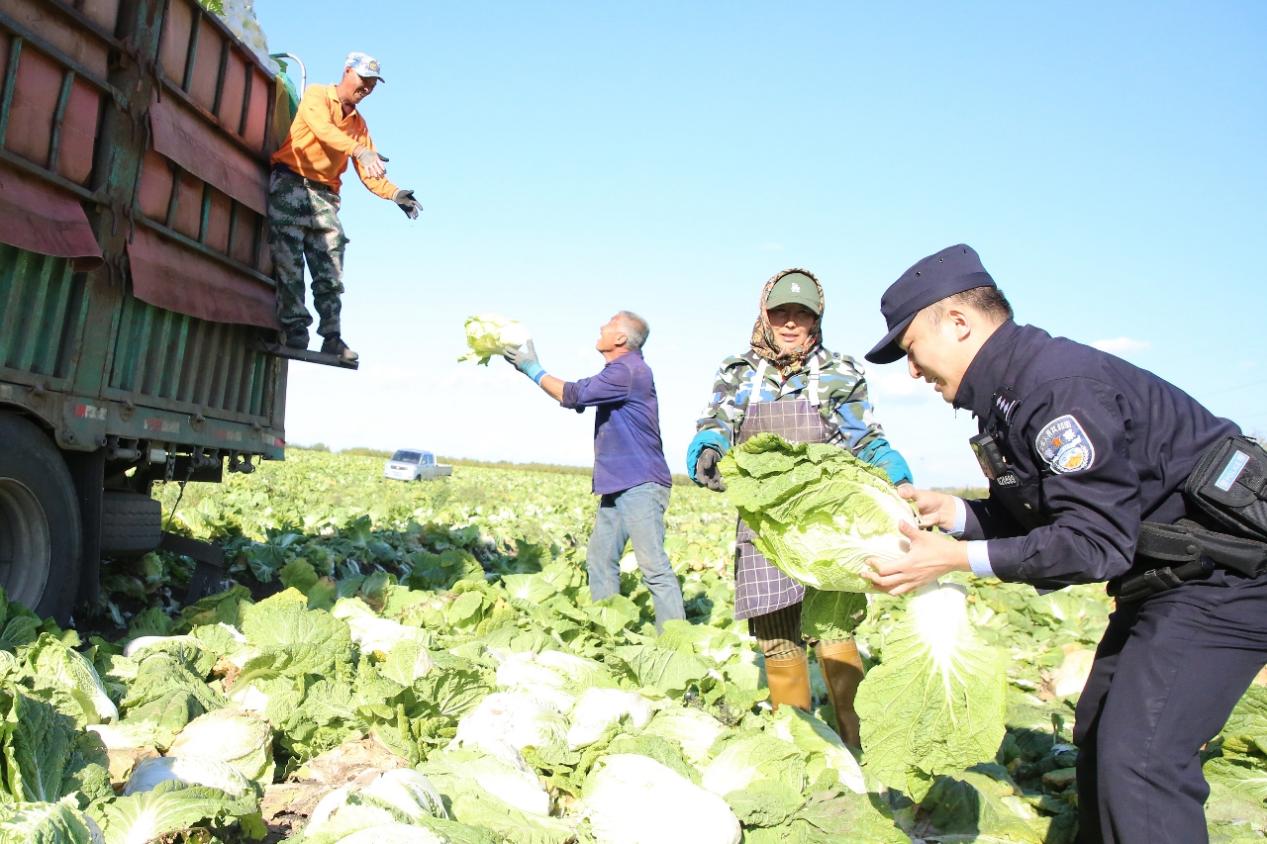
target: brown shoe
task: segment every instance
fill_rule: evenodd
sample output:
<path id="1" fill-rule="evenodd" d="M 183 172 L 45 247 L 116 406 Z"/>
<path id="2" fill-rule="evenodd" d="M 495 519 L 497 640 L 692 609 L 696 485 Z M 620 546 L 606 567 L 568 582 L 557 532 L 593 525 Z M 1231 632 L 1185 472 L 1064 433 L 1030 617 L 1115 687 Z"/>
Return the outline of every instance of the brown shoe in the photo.
<path id="1" fill-rule="evenodd" d="M 765 660 L 765 666 L 772 707 L 776 712 L 780 705 L 786 704 L 807 711 L 811 708 L 811 695 L 807 657 L 803 650 L 799 655 Z"/>
<path id="2" fill-rule="evenodd" d="M 838 733 L 847 746 L 856 750 L 861 749 L 859 719 L 854 707 L 857 689 L 864 676 L 864 667 L 854 639 L 820 643 L 815 650 L 836 718 Z"/>

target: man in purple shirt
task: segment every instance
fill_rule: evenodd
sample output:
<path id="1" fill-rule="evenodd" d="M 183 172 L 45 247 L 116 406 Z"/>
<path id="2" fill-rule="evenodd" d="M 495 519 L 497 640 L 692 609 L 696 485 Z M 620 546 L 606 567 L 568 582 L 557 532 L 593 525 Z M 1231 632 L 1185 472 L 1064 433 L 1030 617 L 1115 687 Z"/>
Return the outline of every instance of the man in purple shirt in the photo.
<path id="1" fill-rule="evenodd" d="M 587 547 L 587 565 L 592 599 L 598 601 L 620 592 L 619 563 L 627 541 L 632 542 L 635 557 L 654 602 L 657 631 L 670 619 L 685 619 L 681 586 L 664 550 L 665 516 L 672 482 L 663 453 L 659 427 L 658 406 L 653 376 L 640 351 L 649 333 L 646 321 L 630 311 L 620 311 L 602 326 L 595 347 L 607 363 L 596 376 L 569 383 L 544 372 L 531 341 L 507 354 L 507 359 L 564 407 L 581 412 L 587 407 L 596 407 L 593 492 L 601 497 L 595 525 Z"/>

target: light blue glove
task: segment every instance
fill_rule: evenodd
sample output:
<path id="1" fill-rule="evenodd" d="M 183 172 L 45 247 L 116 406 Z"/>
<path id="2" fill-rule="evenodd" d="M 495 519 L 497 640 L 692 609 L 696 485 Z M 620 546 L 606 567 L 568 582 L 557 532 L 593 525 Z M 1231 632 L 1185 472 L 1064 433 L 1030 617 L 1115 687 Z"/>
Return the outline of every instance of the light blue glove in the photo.
<path id="1" fill-rule="evenodd" d="M 529 339 L 524 345 L 509 349 L 504 356 L 515 368 L 530 378 L 539 385 L 546 374 L 538 359 L 533 342 Z"/>

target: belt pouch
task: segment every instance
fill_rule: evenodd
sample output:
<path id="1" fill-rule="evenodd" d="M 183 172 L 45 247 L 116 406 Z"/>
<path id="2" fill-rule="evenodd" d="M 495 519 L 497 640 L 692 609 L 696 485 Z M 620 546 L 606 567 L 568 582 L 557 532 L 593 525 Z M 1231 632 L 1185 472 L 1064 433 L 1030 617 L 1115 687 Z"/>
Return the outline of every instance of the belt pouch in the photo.
<path id="1" fill-rule="evenodd" d="M 1184 487 L 1184 497 L 1196 515 L 1213 527 L 1234 535 L 1267 543 L 1267 451 L 1256 441 L 1244 436 L 1229 436 L 1215 443 L 1201 454 Z"/>

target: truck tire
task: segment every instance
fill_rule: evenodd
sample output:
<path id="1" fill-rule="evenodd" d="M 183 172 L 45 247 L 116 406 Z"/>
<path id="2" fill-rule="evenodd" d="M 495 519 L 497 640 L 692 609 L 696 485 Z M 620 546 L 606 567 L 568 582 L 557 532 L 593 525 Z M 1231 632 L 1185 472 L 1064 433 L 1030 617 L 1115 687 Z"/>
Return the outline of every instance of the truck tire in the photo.
<path id="1" fill-rule="evenodd" d="M 9 413 L 0 413 L 0 584 L 9 600 L 21 603 L 42 616 L 50 616 L 63 625 L 69 620 L 79 585 L 81 545 L 81 519 L 74 482 L 62 457 L 47 436 L 28 419 Z"/>
<path id="2" fill-rule="evenodd" d="M 141 493 L 106 490 L 102 500 L 101 541 L 101 552 L 103 556 L 128 556 L 144 554 L 157 548 L 161 540 L 162 523 L 161 506 L 159 501 Z"/>

